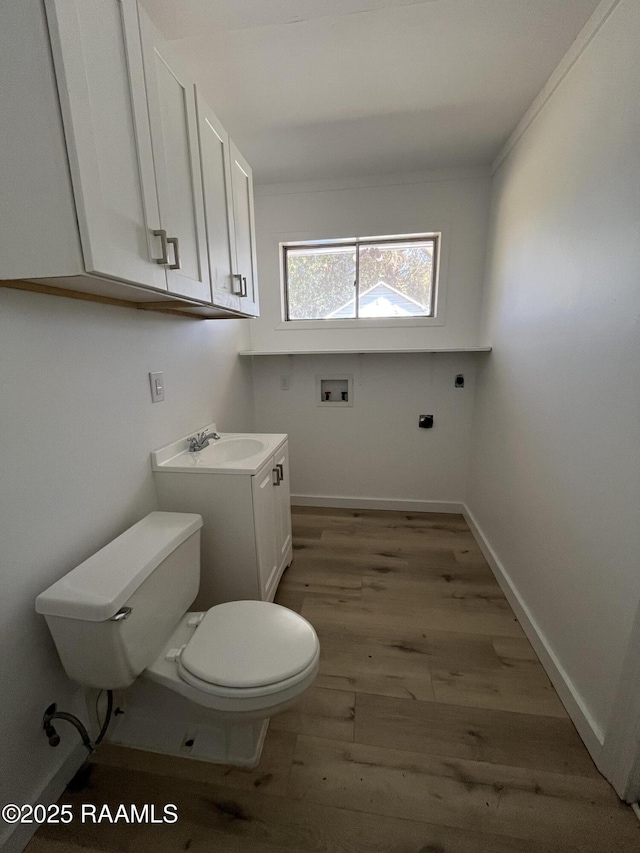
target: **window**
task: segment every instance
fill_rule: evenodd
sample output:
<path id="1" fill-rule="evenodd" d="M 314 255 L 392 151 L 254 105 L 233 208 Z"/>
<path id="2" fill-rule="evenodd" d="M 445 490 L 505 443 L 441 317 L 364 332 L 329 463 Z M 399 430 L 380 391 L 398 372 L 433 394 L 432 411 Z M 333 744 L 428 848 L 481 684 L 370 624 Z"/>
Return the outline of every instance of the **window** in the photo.
<path id="1" fill-rule="evenodd" d="M 349 320 L 369 318 L 395 318 L 434 317 L 439 241 L 439 234 L 424 234 L 385 238 L 370 238 L 283 244 L 283 258 L 285 305 L 286 321 L 323 320 Z"/>

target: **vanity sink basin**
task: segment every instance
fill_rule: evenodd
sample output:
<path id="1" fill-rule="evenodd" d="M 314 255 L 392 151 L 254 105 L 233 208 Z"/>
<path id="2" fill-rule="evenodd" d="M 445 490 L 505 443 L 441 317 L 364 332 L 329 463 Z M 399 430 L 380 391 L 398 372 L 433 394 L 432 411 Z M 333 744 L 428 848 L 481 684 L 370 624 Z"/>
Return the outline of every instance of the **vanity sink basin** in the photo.
<path id="1" fill-rule="evenodd" d="M 239 462 L 257 454 L 265 450 L 265 442 L 259 439 L 230 436 L 227 435 L 216 441 L 211 441 L 209 445 L 195 455 L 200 459 L 200 464 L 223 464 Z"/>
<path id="2" fill-rule="evenodd" d="M 151 454 L 153 470 L 157 472 L 218 473 L 239 474 L 254 474 L 268 461 L 287 438 L 286 434 L 222 434 L 218 440 L 209 439 L 209 445 L 196 453 L 188 451 L 190 437 L 200 432 L 211 433 L 216 431 L 214 423 L 202 428 L 156 451 Z"/>

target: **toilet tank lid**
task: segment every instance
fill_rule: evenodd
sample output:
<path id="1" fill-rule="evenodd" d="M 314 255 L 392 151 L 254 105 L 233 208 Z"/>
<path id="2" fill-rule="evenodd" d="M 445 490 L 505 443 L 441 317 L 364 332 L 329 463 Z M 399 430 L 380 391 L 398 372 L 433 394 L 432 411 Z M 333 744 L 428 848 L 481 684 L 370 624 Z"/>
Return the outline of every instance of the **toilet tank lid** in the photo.
<path id="1" fill-rule="evenodd" d="M 36 598 L 36 611 L 41 614 L 71 618 L 86 621 L 105 621 L 115 615 L 137 589 L 163 560 L 182 543 L 202 527 L 202 516 L 195 514 L 164 512 L 152 512 L 60 579 Z"/>

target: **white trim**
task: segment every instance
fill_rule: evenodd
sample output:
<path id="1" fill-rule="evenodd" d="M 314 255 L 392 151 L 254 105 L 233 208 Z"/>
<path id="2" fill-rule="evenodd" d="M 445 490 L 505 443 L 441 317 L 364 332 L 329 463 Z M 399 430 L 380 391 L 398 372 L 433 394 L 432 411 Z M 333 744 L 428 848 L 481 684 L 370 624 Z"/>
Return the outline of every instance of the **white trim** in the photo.
<path id="1" fill-rule="evenodd" d="M 616 692 L 612 713 L 609 720 L 599 768 L 614 787 L 621 799 L 630 802 L 640 800 L 640 657 L 637 652 L 640 645 L 640 607 L 638 607 L 628 643 L 624 661 Z"/>
<path id="2" fill-rule="evenodd" d="M 59 798 L 69 783 L 89 756 L 88 749 L 80 742 L 75 747 L 62 764 L 40 791 L 32 798 L 32 804 L 42 804 L 46 806 L 55 803 Z M 39 824 L 17 824 L 14 829 L 4 842 L 0 839 L 0 846 L 3 853 L 21 853 L 27 845 L 38 828 Z"/>
<path id="3" fill-rule="evenodd" d="M 386 186 L 417 184 L 457 180 L 490 178 L 491 170 L 489 165 L 477 165 L 468 167 L 454 167 L 427 171 L 409 172 L 362 176 L 353 176 L 349 178 L 322 179 L 314 181 L 308 181 L 255 185 L 254 192 L 256 198 L 282 195 L 318 192 L 327 192 Z"/>
<path id="4" fill-rule="evenodd" d="M 532 123 L 561 84 L 618 4 L 621 0 L 602 0 L 593 13 L 543 87 L 511 134 L 509 138 L 492 164 L 492 174 L 496 171 L 507 156 Z"/>
<path id="5" fill-rule="evenodd" d="M 305 495 L 291 495 L 291 505 L 296 506 L 308 506 L 346 508 L 373 510 L 384 510 L 408 512 L 429 512 L 463 514 L 464 507 L 463 503 L 444 501 L 433 501 L 408 499 L 391 499 L 348 497 Z"/>
<path id="6" fill-rule="evenodd" d="M 465 504 L 463 513 L 471 531 L 479 545 L 507 599 L 532 645 L 584 743 L 595 762 L 599 763 L 604 738 L 604 734 L 589 712 L 579 692 L 562 666 L 549 642 L 543 633 L 500 559 L 485 536 L 472 513 Z"/>

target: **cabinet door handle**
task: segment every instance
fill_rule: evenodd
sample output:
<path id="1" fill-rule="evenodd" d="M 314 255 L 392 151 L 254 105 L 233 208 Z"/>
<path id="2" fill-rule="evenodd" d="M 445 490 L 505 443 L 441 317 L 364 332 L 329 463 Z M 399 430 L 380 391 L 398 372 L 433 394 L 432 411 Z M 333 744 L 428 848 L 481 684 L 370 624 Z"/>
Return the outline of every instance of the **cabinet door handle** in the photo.
<path id="1" fill-rule="evenodd" d="M 247 281 L 247 277 L 243 276 L 242 277 L 242 291 L 241 296 L 243 297 L 247 297 L 248 293 Z"/>
<path id="2" fill-rule="evenodd" d="M 233 294 L 242 297 L 243 295 L 242 277 L 241 274 L 232 274 L 233 284 Z M 235 279 L 238 279 L 239 283 L 239 291 L 236 291 L 235 286 Z"/>
<path id="3" fill-rule="evenodd" d="M 173 270 L 177 270 L 181 269 L 180 253 L 179 246 L 179 237 L 171 237 L 167 239 L 167 243 L 173 244 L 174 250 L 174 264 L 169 265 L 169 269 Z"/>
<path id="4" fill-rule="evenodd" d="M 277 467 L 272 469 L 272 473 L 274 476 L 274 480 L 273 478 L 272 482 L 274 486 L 278 486 L 281 482 L 280 477 L 280 473 Z"/>
<path id="5" fill-rule="evenodd" d="M 276 464 L 277 471 L 278 469 L 279 482 L 283 482 L 284 478 L 283 464 L 278 463 L 279 464 Z"/>
<path id="6" fill-rule="evenodd" d="M 168 251 L 166 229 L 158 229 L 153 231 L 154 236 L 160 237 L 161 241 L 162 251 L 162 258 L 156 259 L 156 263 L 160 265 L 168 265 Z"/>

